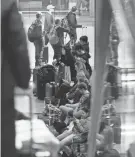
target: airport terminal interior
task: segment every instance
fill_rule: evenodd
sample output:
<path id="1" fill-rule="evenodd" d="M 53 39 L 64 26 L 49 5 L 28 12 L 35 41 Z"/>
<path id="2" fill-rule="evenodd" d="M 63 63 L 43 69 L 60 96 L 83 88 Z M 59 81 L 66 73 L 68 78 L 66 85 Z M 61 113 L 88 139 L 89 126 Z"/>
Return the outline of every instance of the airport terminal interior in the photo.
<path id="1" fill-rule="evenodd" d="M 55 156 L 67 157 L 135 157 L 135 71 L 135 54 L 134 49 L 135 47 L 133 26 L 135 25 L 135 20 L 126 20 L 129 10 L 135 7 L 135 3 L 134 0 L 122 0 L 109 0 L 109 5 L 102 0 L 99 3 L 98 0 L 17 0 L 18 7 L 24 26 L 27 38 L 27 42 L 29 55 L 31 73 L 30 86 L 32 89 L 32 94 L 21 94 L 15 93 L 15 109 L 31 119 L 25 120 L 19 120 L 15 121 L 16 131 L 16 145 L 17 151 L 28 153 L 25 152 L 25 141 L 29 141 L 29 153 L 36 152 L 33 157 L 57 157 Z M 51 14 L 55 21 L 65 19 L 71 11 L 75 16 L 77 23 L 74 25 L 80 25 L 82 26 L 76 29 L 76 38 L 65 32 L 63 38 L 62 56 L 59 60 L 55 59 L 55 49 L 50 42 L 47 43 L 43 51 L 43 56 L 42 60 L 38 66 L 36 65 L 37 49 L 35 42 L 30 42 L 28 35 L 28 30 L 37 17 L 37 14 L 41 16 L 41 23 L 43 32 L 43 36 L 45 36 L 44 28 L 45 26 L 46 15 L 52 8 L 53 10 Z M 86 57 L 86 62 L 89 66 L 91 70 L 90 73 L 87 83 L 77 83 L 83 78 L 79 78 L 79 76 L 85 74 L 83 67 L 80 71 L 76 70 L 79 63 L 85 65 L 78 56 L 73 57 L 75 58 L 76 81 L 72 79 L 72 75 L 70 63 L 70 59 L 65 63 L 61 58 L 66 56 L 68 49 L 64 48 L 68 45 L 72 53 L 72 49 L 70 45 L 73 37 L 74 45 L 74 51 L 86 53 L 84 49 L 80 50 L 76 50 L 80 42 L 87 37 L 88 50 L 89 58 Z M 89 109 L 84 111 L 80 118 L 75 118 L 79 107 L 73 108 L 72 105 L 81 104 L 82 99 L 80 98 L 78 102 L 74 103 L 75 94 L 71 99 L 67 98 L 75 86 L 77 91 L 79 89 L 83 93 L 89 93 Z M 56 81 L 56 77 L 48 82 L 40 83 L 39 74 L 41 79 L 41 74 L 48 78 L 49 74 L 43 74 L 45 72 L 40 69 L 47 69 L 49 66 L 57 72 L 57 78 L 60 77 L 60 67 L 65 67 L 64 71 L 66 74 Z M 89 114 L 90 121 L 87 132 L 77 134 L 74 130 L 80 121 L 85 119 L 88 111 L 90 111 Z M 79 138 L 86 137 L 87 133 L 87 139 L 83 142 L 76 142 Z M 72 135 L 74 135 L 70 144 L 65 142 Z M 59 138 L 63 133 L 67 133 L 63 139 Z M 99 144 L 102 140 L 102 136 L 104 143 L 100 148 Z M 64 107 L 71 110 L 65 115 L 67 111 Z M 75 12 L 72 12 L 73 8 L 77 8 Z M 97 131 L 99 128 L 103 130 L 101 132 Z M 135 18 L 134 12 L 130 13 Z M 132 1 L 134 6 L 131 5 L 130 1 Z M 111 13 L 107 7 L 110 7 Z M 96 152 L 96 153 L 90 152 L 90 150 Z M 64 120 L 62 118 L 66 115 Z M 72 133 L 68 134 L 70 130 Z M 100 124 L 103 124 L 102 128 Z M 87 70 L 87 65 L 85 69 Z"/>

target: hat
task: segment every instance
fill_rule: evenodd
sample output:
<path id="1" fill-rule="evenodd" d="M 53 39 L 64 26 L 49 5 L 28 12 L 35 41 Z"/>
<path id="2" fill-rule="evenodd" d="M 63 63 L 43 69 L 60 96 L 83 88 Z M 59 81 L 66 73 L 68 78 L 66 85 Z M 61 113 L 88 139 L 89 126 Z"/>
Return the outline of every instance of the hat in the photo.
<path id="1" fill-rule="evenodd" d="M 54 9 L 56 7 L 54 6 L 50 4 L 50 5 L 47 6 L 47 10 Z"/>
<path id="2" fill-rule="evenodd" d="M 75 7 L 74 5 L 71 9 L 72 12 L 75 12 L 77 9 L 76 5 Z"/>

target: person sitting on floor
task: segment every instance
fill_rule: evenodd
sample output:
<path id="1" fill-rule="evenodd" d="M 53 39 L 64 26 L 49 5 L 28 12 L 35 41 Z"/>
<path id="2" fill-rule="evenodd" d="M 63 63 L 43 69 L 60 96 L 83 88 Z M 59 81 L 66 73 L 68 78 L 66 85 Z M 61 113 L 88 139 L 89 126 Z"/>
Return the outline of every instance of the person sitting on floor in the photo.
<path id="1" fill-rule="evenodd" d="M 60 106 L 60 109 L 67 117 L 69 112 L 73 114 L 76 118 L 80 118 L 82 113 L 83 113 L 84 108 L 85 109 L 89 109 L 90 107 L 90 94 L 88 90 L 87 91 L 87 86 L 86 84 L 82 82 L 82 84 L 81 82 L 78 86 L 78 89 L 82 95 L 78 103 L 74 104 L 67 104 L 64 106 Z"/>
<path id="2" fill-rule="evenodd" d="M 73 139 L 76 139 L 76 142 L 86 142 L 87 140 L 88 131 L 90 127 L 90 119 L 89 112 L 90 111 L 87 110 L 83 111 L 83 112 L 80 118 L 80 120 L 75 118 L 74 117 L 73 124 L 73 128 L 71 128 L 63 132 L 61 135 L 57 136 L 57 139 L 61 140 L 60 141 L 60 148 L 62 148 L 67 145 L 72 144 Z"/>

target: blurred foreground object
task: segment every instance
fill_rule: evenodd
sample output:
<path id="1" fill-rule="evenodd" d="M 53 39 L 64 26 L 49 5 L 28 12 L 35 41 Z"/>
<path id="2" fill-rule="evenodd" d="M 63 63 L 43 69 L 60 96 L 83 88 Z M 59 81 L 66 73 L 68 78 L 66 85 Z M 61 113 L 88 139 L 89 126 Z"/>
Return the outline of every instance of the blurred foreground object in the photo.
<path id="1" fill-rule="evenodd" d="M 1 132 L 2 136 L 1 137 L 1 148 L 2 152 L 1 156 L 6 157 L 11 156 L 16 157 L 15 142 L 15 126 L 14 122 L 15 118 L 14 99 L 14 95 L 13 90 L 16 85 L 20 87 L 20 88 L 27 89 L 29 84 L 30 76 L 30 66 L 27 47 L 26 37 L 25 32 L 21 18 L 21 16 L 18 11 L 17 6 L 15 1 L 11 0 L 2 0 L 1 3 L 1 50 L 2 48 L 1 55 L 2 60 L 1 63 L 1 96 L 2 100 L 1 101 Z"/>
<path id="2" fill-rule="evenodd" d="M 46 126 L 43 121 L 36 119 L 32 119 L 32 140 L 33 138 L 32 144 L 32 148 L 30 151 L 31 137 L 31 122 L 28 120 L 24 120 L 16 121 L 15 125 L 16 127 L 16 147 L 20 153 L 21 152 L 23 154 L 29 154 L 31 150 L 32 152 L 33 150 L 33 155 L 37 156 L 38 154 L 45 155 L 48 151 L 50 157 L 57 157 L 57 156 L 59 149 L 59 142 L 49 130 Z"/>
<path id="3" fill-rule="evenodd" d="M 127 152 L 128 157 L 134 157 L 135 155 L 135 141 L 131 144 L 130 145 L 130 146 L 128 150 L 128 154 Z"/>

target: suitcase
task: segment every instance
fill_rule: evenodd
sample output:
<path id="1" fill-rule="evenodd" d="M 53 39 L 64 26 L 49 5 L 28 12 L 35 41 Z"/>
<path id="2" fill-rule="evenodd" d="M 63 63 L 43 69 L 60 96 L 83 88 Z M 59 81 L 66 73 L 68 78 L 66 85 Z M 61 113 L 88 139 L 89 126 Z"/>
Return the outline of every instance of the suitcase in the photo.
<path id="1" fill-rule="evenodd" d="M 49 60 L 49 53 L 48 46 L 45 46 L 43 52 L 43 60 L 41 60 L 47 64 Z"/>
<path id="2" fill-rule="evenodd" d="M 52 83 L 47 83 L 45 86 L 45 97 L 49 98 L 53 98 L 51 97 L 55 96 L 55 94 L 56 94 L 58 90 L 58 85 L 54 82 L 50 82 Z"/>
<path id="3" fill-rule="evenodd" d="M 119 144 L 121 144 L 121 128 L 119 127 L 113 127 L 114 137 L 114 143 Z"/>

